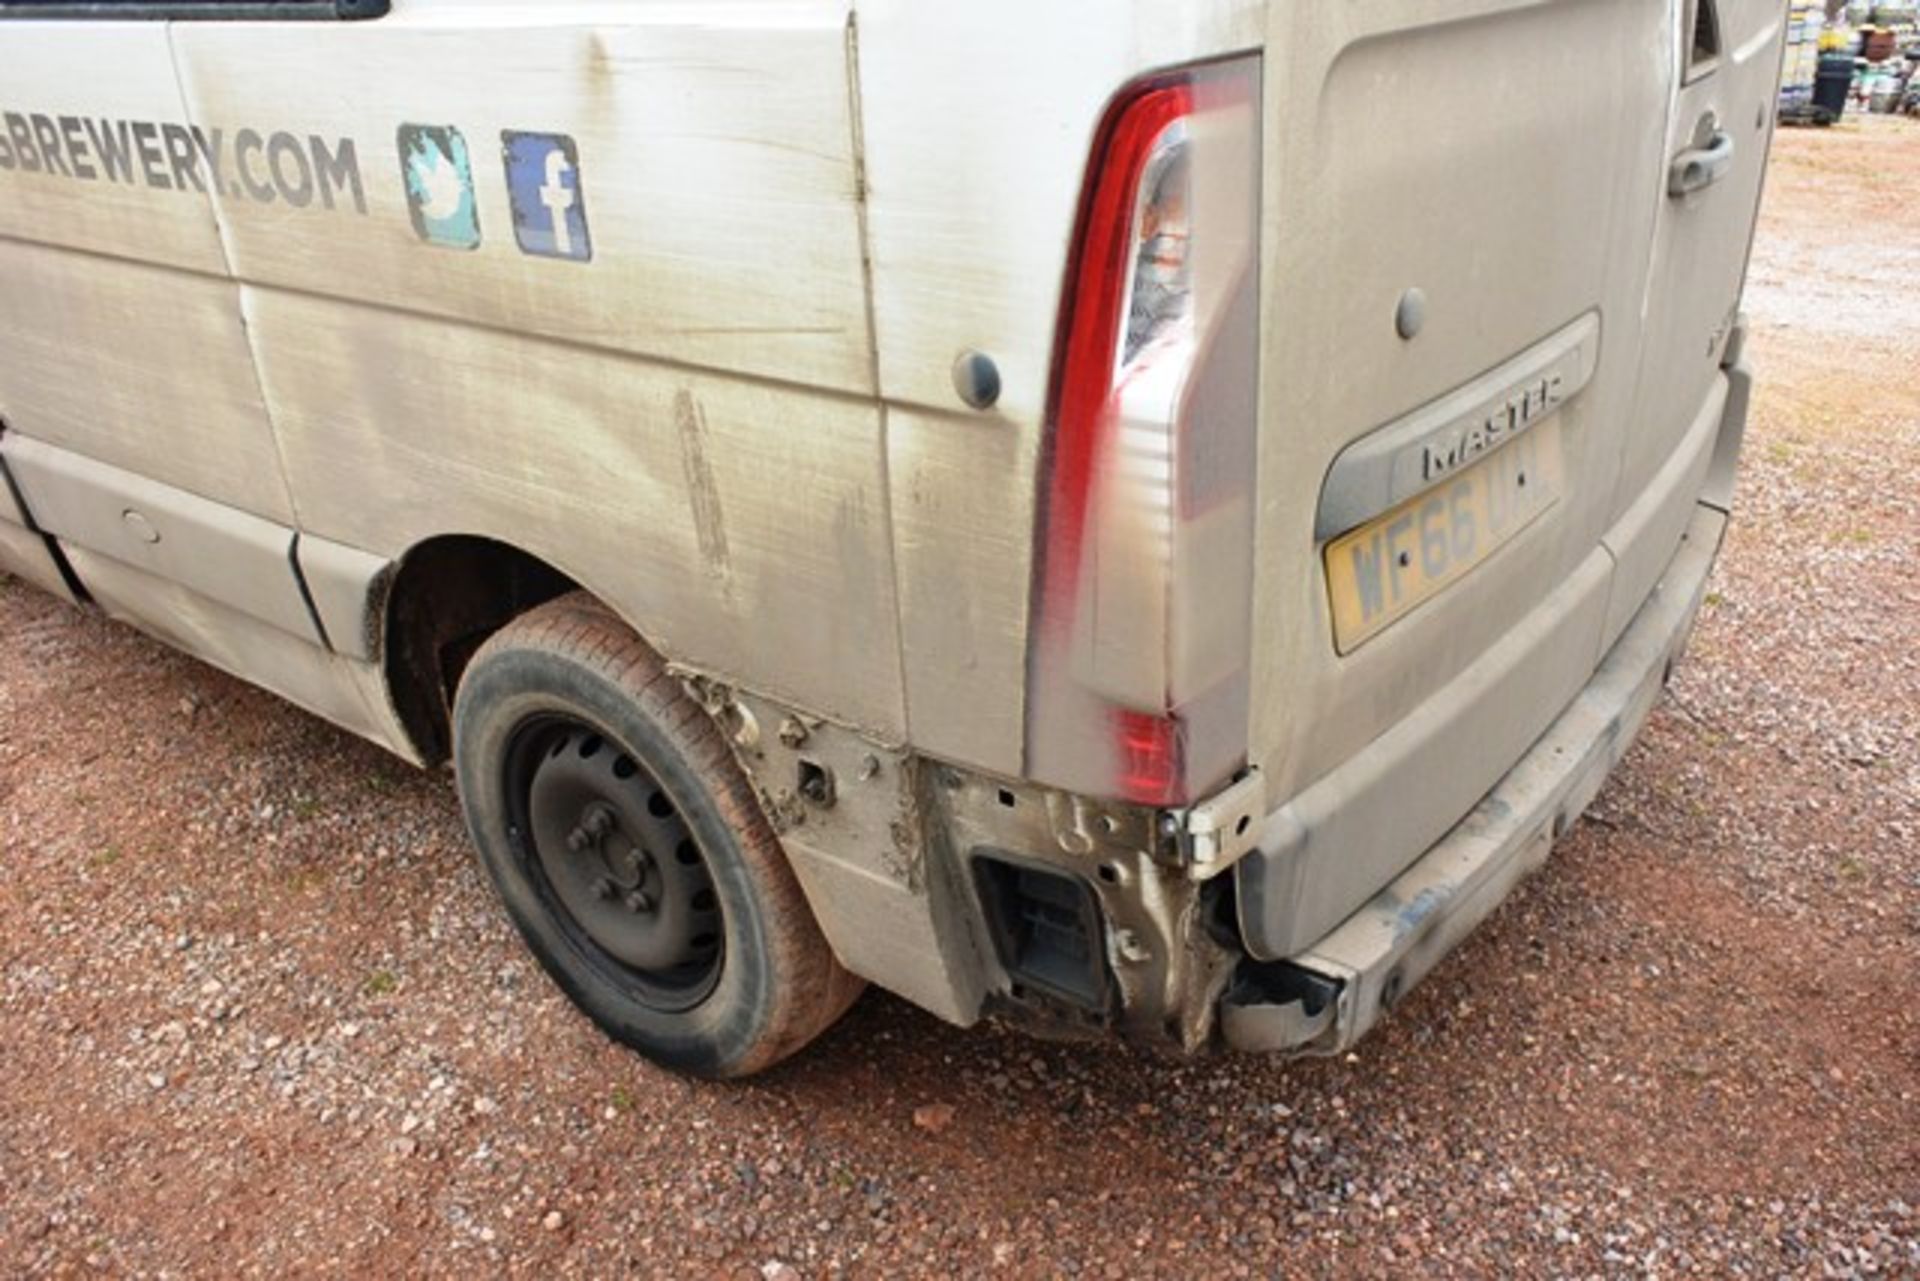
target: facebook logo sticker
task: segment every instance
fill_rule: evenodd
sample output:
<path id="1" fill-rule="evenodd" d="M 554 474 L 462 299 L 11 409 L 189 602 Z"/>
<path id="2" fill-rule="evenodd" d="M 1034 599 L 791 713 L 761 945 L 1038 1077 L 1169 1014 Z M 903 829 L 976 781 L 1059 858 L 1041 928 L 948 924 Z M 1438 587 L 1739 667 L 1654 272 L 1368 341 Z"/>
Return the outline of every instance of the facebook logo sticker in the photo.
<path id="1" fill-rule="evenodd" d="M 584 261 L 591 259 L 591 246 L 575 141 L 567 135 L 502 131 L 503 152 L 515 236 L 520 249 L 528 254 Z"/>

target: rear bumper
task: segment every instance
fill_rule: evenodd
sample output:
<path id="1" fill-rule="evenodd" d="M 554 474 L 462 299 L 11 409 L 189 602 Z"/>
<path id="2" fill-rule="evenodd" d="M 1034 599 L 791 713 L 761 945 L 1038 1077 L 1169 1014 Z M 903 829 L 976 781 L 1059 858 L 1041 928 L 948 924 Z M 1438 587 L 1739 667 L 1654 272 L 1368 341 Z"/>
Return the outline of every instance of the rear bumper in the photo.
<path id="1" fill-rule="evenodd" d="M 1315 1054 L 1337 1053 L 1364 1035 L 1381 1015 L 1492 911 L 1589 804 L 1650 713 L 1690 634 L 1725 527 L 1725 512 L 1703 503 L 1695 507 L 1677 551 L 1660 579 L 1579 695 L 1483 800 L 1424 856 L 1318 941 L 1283 962 L 1244 962 L 1240 977 L 1221 1004 L 1221 1029 L 1227 1043 L 1237 1049 Z"/>

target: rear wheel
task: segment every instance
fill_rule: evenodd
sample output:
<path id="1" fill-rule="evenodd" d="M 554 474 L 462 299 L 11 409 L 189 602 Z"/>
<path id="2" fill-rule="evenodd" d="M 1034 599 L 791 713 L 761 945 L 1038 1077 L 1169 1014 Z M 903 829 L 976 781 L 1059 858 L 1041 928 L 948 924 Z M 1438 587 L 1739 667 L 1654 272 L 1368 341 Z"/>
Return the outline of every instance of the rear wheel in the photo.
<path id="1" fill-rule="evenodd" d="M 766 1068 L 810 1042 L 845 1010 L 862 986 L 834 960 L 756 800 L 716 727 L 645 643 L 590 597 L 576 593 L 540 607 L 500 630 L 476 655 L 463 674 L 455 701 L 453 754 L 469 831 L 510 915 L 536 956 L 568 995 L 611 1036 L 678 1070 L 709 1077 L 736 1077 Z"/>

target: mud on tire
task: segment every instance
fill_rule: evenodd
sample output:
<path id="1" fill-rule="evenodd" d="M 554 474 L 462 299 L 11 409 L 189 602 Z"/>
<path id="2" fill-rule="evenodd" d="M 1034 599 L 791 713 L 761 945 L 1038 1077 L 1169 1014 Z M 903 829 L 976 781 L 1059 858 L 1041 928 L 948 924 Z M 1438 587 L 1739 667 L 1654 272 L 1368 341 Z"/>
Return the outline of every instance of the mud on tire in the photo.
<path id="1" fill-rule="evenodd" d="M 757 800 L 714 723 L 642 640 L 593 598 L 576 592 L 531 611 L 498 632 L 478 651 L 460 679 L 454 707 L 454 764 L 469 833 L 514 922 L 538 959 L 569 997 L 612 1037 L 677 1070 L 706 1077 L 739 1077 L 764 1069 L 807 1045 L 844 1013 L 863 986 L 834 960 Z"/>

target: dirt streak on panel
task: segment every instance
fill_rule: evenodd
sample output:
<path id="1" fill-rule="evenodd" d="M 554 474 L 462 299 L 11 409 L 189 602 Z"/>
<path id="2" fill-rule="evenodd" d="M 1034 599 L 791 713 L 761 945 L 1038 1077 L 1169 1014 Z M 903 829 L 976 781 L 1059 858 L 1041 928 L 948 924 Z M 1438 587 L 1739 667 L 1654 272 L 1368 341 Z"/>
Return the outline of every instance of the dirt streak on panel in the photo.
<path id="1" fill-rule="evenodd" d="M 675 396 L 675 418 L 682 445 L 682 459 L 687 485 L 687 491 L 703 568 L 730 593 L 732 572 L 722 508 L 714 474 L 706 452 L 707 430 L 704 414 L 691 392 L 683 389 Z"/>

